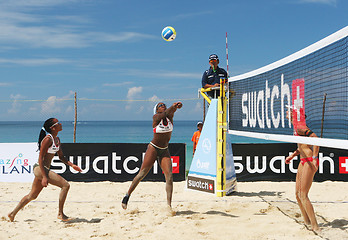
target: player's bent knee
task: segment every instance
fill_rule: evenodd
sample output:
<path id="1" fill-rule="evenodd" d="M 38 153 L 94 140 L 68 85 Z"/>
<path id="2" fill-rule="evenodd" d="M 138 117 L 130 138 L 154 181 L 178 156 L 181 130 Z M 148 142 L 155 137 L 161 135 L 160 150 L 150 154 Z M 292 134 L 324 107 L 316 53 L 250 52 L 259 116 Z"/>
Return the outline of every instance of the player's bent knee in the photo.
<path id="1" fill-rule="evenodd" d="M 38 194 L 29 194 L 28 197 L 27 197 L 29 201 L 31 201 L 35 200 L 38 196 Z"/>
<path id="2" fill-rule="evenodd" d="M 308 194 L 306 192 L 300 191 L 299 191 L 296 196 L 298 198 L 302 201 L 303 201 L 308 199 Z"/>
<path id="3" fill-rule="evenodd" d="M 62 188 L 63 188 L 68 191 L 70 189 L 70 185 L 66 180 L 65 182 Z"/>
<path id="4" fill-rule="evenodd" d="M 137 177 L 141 180 L 139 181 L 143 180 L 143 179 L 147 174 L 149 170 L 144 168 L 145 169 L 140 170 L 138 174 L 137 173 Z"/>

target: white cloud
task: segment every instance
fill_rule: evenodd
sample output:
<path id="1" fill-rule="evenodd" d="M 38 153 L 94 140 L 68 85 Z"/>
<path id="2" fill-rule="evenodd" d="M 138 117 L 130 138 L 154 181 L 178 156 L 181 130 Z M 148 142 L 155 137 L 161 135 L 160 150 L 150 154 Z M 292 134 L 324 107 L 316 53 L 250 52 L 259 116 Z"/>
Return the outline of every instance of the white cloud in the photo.
<path id="1" fill-rule="evenodd" d="M 157 71 L 159 70 L 149 71 L 145 72 L 144 70 L 132 69 L 127 70 L 129 71 L 124 71 L 123 74 L 129 76 L 141 76 L 149 78 L 184 78 L 199 79 L 202 77 L 202 73 L 179 72 L 175 71 L 171 72 L 167 71 Z"/>
<path id="2" fill-rule="evenodd" d="M 106 87 L 118 87 L 131 84 L 134 82 L 122 82 L 120 83 L 105 83 L 101 86 Z"/>
<path id="3" fill-rule="evenodd" d="M 17 0 L 15 1 L 1 1 L 0 16 L 0 42 L 5 48 L 6 45 L 17 46 L 21 45 L 27 47 L 40 48 L 44 47 L 51 48 L 81 48 L 90 46 L 95 43 L 106 42 L 122 42 L 137 41 L 147 39 L 157 39 L 157 36 L 135 32 L 123 32 L 113 33 L 85 31 L 87 25 L 93 24 L 92 20 L 79 15 L 44 15 L 38 12 L 44 9 L 51 9 L 58 5 L 73 4 L 82 1 L 64 0 Z M 84 0 L 83 4 L 87 4 Z"/>
<path id="4" fill-rule="evenodd" d="M 47 114 L 58 113 L 60 112 L 60 107 L 58 105 L 58 101 L 56 96 L 50 96 L 46 101 L 42 103 L 41 108 L 41 113 Z"/>
<path id="5" fill-rule="evenodd" d="M 67 60 L 56 58 L 52 58 L 34 59 L 8 59 L 0 58 L 0 65 L 1 63 L 6 64 L 12 64 L 28 66 L 35 66 L 48 65 L 52 65 L 69 63 L 72 62 Z"/>
<path id="6" fill-rule="evenodd" d="M 24 9 L 33 8 L 37 8 L 41 7 L 42 8 L 47 7 L 51 7 L 59 5 L 67 4 L 68 3 L 81 2 L 81 0 L 18 0 L 14 1 L 11 0 L 7 1 L 1 1 L 4 8 L 12 8 L 19 9 L 17 8 Z"/>
<path id="7" fill-rule="evenodd" d="M 159 96 L 154 95 L 148 99 L 150 103 L 148 107 L 148 111 L 150 112 L 151 110 L 151 112 L 155 110 L 154 109 L 155 104 L 156 104 L 162 100 L 158 97 Z"/>
<path id="8" fill-rule="evenodd" d="M 133 88 L 129 88 L 127 96 L 127 99 L 132 100 L 142 92 L 143 88 L 144 87 L 131 87 Z"/>
<path id="9" fill-rule="evenodd" d="M 132 100 L 133 100 L 140 97 L 140 93 L 143 91 L 143 87 L 131 87 L 133 88 L 129 88 L 127 95 L 127 99 L 132 101 L 128 101 L 125 107 L 126 110 L 130 110 L 135 106 L 137 112 L 142 110 L 139 104 L 133 104 Z"/>
<path id="10" fill-rule="evenodd" d="M 337 5 L 337 0 L 300 0 L 301 3 L 312 3 L 325 4 L 335 6 Z"/>
<path id="11" fill-rule="evenodd" d="M 18 45 L 23 45 L 27 47 L 40 48 L 80 48 L 92 46 L 94 43 L 107 42 L 122 42 L 137 41 L 145 39 L 154 39 L 156 36 L 134 32 L 124 32 L 109 34 L 111 33 L 97 32 L 84 32 L 83 27 L 75 26 L 74 28 L 70 26 L 60 26 L 56 25 L 52 26 L 22 26 L 9 23 L 1 23 L 0 27 L 2 30 L 0 33 L 0 42 L 5 44 Z"/>
<path id="12" fill-rule="evenodd" d="M 65 101 L 66 100 L 72 99 L 75 93 L 74 91 L 69 91 L 67 95 L 64 96 L 59 98 L 56 96 L 52 96 L 48 97 L 48 99 L 41 104 L 41 113 L 46 114 L 53 114 L 60 113 L 62 110 L 64 106 L 63 104 Z M 68 101 L 70 105 L 66 106 L 65 110 L 63 110 L 67 113 L 72 112 L 73 108 L 72 107 L 73 101 Z"/>
<path id="13" fill-rule="evenodd" d="M 156 103 L 160 101 L 160 97 L 159 99 L 156 95 L 154 95 L 148 99 L 153 102 L 157 102 Z"/>
<path id="14" fill-rule="evenodd" d="M 0 82 L 0 87 L 9 86 L 12 84 L 5 82 Z"/>
<path id="15" fill-rule="evenodd" d="M 19 99 L 23 99 L 25 97 L 20 94 L 15 94 L 17 95 L 11 94 L 10 97 L 10 99 L 14 100 L 12 104 L 10 109 L 8 109 L 8 113 L 10 113 L 14 114 L 19 112 L 22 105 L 22 104 L 18 102 Z"/>
<path id="16" fill-rule="evenodd" d="M 25 97 L 20 94 L 15 94 L 17 95 L 11 94 L 10 97 L 12 99 L 19 100 L 17 99 L 22 99 Z"/>

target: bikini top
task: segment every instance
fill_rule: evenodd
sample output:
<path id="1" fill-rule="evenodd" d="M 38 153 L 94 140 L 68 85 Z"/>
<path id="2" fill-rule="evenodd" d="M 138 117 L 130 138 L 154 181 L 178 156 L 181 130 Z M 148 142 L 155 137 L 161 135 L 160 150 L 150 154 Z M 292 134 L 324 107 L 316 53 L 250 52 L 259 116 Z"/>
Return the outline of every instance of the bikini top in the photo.
<path id="1" fill-rule="evenodd" d="M 163 133 L 172 132 L 173 130 L 173 125 L 169 119 L 167 118 L 166 117 L 167 123 L 167 125 L 164 125 L 163 120 L 163 119 L 160 121 L 158 125 L 154 128 L 153 127 L 153 132 L 156 133 Z"/>
<path id="2" fill-rule="evenodd" d="M 56 145 L 53 137 L 51 134 L 47 134 L 47 136 L 49 136 L 52 140 L 52 145 L 48 148 L 47 153 L 54 154 L 59 151 L 60 147 L 60 146 L 59 142 L 58 145 Z"/>

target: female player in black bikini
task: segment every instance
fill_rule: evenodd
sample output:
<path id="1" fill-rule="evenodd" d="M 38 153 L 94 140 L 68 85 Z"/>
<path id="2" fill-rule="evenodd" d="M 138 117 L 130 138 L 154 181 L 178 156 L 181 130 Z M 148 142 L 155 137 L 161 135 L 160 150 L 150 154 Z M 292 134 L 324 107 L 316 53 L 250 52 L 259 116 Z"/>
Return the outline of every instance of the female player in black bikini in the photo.
<path id="1" fill-rule="evenodd" d="M 177 109 L 182 107 L 182 103 L 180 102 L 173 103 L 172 107 L 166 108 L 166 104 L 160 102 L 155 105 L 153 119 L 153 127 L 154 135 L 152 140 L 148 146 L 145 154 L 143 163 L 139 172 L 133 180 L 126 195 L 124 197 L 122 201 L 122 205 L 123 209 L 127 209 L 128 200 L 131 194 L 135 189 L 139 183 L 148 173 L 152 167 L 157 158 L 163 171 L 165 176 L 166 182 L 167 204 L 171 209 L 171 206 L 173 187 L 172 164 L 168 146 L 173 128 L 173 120 L 174 114 Z"/>
<path id="2" fill-rule="evenodd" d="M 57 136 L 58 132 L 62 131 L 62 125 L 56 118 L 51 118 L 46 120 L 40 134 L 38 142 L 39 149 L 40 151 L 39 156 L 38 163 L 34 164 L 33 169 L 34 175 L 35 175 L 30 193 L 22 198 L 18 205 L 17 205 L 13 211 L 8 214 L 10 221 L 14 221 L 14 219 L 19 210 L 23 208 L 27 204 L 31 201 L 37 198 L 37 197 L 43 188 L 48 186 L 48 183 L 52 184 L 61 188 L 59 198 L 59 202 L 58 219 L 64 221 L 68 221 L 71 219 L 63 213 L 63 209 L 64 205 L 70 186 L 68 182 L 62 177 L 56 173 L 49 170 L 52 160 L 56 153 L 58 154 L 60 160 L 67 165 L 70 166 L 77 171 L 81 172 L 82 170 L 76 165 L 67 160 L 64 156 L 62 150 L 60 146 L 60 140 Z"/>

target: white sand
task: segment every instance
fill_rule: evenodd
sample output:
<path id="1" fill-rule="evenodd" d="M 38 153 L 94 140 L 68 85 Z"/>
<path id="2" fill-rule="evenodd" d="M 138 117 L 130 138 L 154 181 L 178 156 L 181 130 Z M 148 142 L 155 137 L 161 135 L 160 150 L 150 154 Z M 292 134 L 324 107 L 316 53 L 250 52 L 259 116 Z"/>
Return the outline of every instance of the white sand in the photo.
<path id="1" fill-rule="evenodd" d="M 184 190 L 185 182 L 174 183 L 173 209 L 177 212 L 175 216 L 170 216 L 166 208 L 165 184 L 161 182 L 141 182 L 131 197 L 126 211 L 121 208 L 121 200 L 131 182 L 119 183 L 106 182 L 88 183 L 80 183 L 70 182 L 71 186 L 65 208 L 65 214 L 77 219 L 69 223 L 64 223 L 57 219 L 59 188 L 50 185 L 44 189 L 36 200 L 30 203 L 18 213 L 14 222 L 7 222 L 7 215 L 24 195 L 28 193 L 31 187 L 31 183 L 2 183 L 0 188 L 1 218 L 0 239 L 28 239 L 32 240 L 79 239 L 147 239 L 151 240 L 164 239 L 168 240 L 221 239 L 316 239 L 348 239 L 348 182 L 329 182 L 313 183 L 310 195 L 322 233 L 318 235 L 307 229 L 303 222 L 299 209 L 295 201 L 295 182 L 264 182 L 238 183 L 238 191 L 235 195 L 221 198 L 200 192 Z"/>

